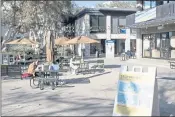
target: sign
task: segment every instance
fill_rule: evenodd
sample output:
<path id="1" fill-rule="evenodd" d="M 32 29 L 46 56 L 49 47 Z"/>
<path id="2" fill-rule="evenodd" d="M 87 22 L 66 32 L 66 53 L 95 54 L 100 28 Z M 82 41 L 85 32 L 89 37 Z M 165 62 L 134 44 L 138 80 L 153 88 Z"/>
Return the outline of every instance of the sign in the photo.
<path id="1" fill-rule="evenodd" d="M 156 68 L 152 67 L 148 68 L 148 72 L 142 72 L 142 67 L 137 67 L 134 66 L 132 71 L 127 71 L 127 66 L 123 66 L 119 75 L 118 85 L 117 92 L 115 99 L 115 101 L 113 111 L 113 116 L 153 116 L 151 115 L 159 116 L 159 108 L 157 82 L 155 76 L 156 78 Z M 135 72 L 136 67 L 137 68 L 139 68 L 140 71 L 139 72 Z"/>
<path id="2" fill-rule="evenodd" d="M 106 40 L 106 58 L 114 58 L 114 40 Z"/>
<path id="3" fill-rule="evenodd" d="M 153 19 L 157 18 L 156 17 L 156 7 L 154 8 L 143 11 L 140 12 L 139 10 L 135 15 L 135 23 L 137 23 L 147 21 Z"/>

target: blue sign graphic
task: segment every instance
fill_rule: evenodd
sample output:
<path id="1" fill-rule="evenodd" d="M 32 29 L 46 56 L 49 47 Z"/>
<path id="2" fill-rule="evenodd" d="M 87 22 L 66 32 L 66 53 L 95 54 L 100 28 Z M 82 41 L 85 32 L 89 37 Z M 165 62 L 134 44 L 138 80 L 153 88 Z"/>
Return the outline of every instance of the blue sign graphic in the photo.
<path id="1" fill-rule="evenodd" d="M 122 93 L 118 93 L 118 96 L 117 103 L 120 104 L 124 105 L 128 106 L 126 105 L 137 106 L 138 104 L 138 96 L 136 95 L 127 94 L 125 93 L 126 94 Z"/>
<path id="2" fill-rule="evenodd" d="M 140 90 L 139 85 L 132 82 L 129 82 L 119 81 L 119 91 L 122 92 L 128 92 L 139 93 Z"/>

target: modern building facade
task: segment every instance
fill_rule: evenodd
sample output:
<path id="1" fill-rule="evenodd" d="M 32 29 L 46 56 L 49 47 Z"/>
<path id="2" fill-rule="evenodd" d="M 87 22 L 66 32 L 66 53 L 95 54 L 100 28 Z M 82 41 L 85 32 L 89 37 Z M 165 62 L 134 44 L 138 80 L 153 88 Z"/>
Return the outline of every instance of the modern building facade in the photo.
<path id="1" fill-rule="evenodd" d="M 161 5 L 157 6 L 153 8 L 142 11 L 140 11 L 134 14 L 132 14 L 126 17 L 127 31 L 128 38 L 126 40 L 126 44 L 125 46 L 129 51 L 132 47 L 130 43 L 132 39 L 136 40 L 136 52 L 137 58 L 141 58 L 142 57 L 147 58 L 166 59 L 175 59 L 175 2 L 171 2 Z M 135 33 L 134 35 L 133 33 L 134 31 Z M 135 37 L 131 36 L 135 35 Z"/>
<path id="2" fill-rule="evenodd" d="M 81 55 L 81 51 L 82 45 L 84 49 L 85 47 L 85 52 L 86 56 L 90 56 L 91 54 L 95 54 L 95 48 L 98 48 L 102 53 L 106 53 L 106 48 L 105 41 L 108 40 L 114 40 L 114 52 L 116 55 L 122 53 L 125 48 L 126 30 L 125 31 L 126 23 L 126 16 L 131 14 L 136 13 L 137 9 L 126 9 L 106 8 L 99 8 L 101 9 L 93 8 L 85 8 L 77 14 L 76 15 L 74 20 L 75 22 L 75 36 L 79 36 L 84 35 L 89 37 L 93 39 L 99 40 L 100 44 L 91 44 L 79 45 L 77 48 L 78 54 Z"/>

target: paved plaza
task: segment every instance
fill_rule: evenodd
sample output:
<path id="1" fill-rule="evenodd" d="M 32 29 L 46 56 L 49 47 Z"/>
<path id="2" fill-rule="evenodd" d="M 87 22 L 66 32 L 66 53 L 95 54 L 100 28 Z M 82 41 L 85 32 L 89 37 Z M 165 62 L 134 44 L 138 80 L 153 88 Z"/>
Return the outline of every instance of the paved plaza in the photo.
<path id="1" fill-rule="evenodd" d="M 168 62 L 163 60 L 157 60 L 143 59 L 135 60 L 135 59 L 127 61 L 121 61 L 117 58 L 113 59 L 105 59 L 105 73 L 98 73 L 86 75 L 71 75 L 69 74 L 59 77 L 67 82 L 66 86 L 58 87 L 53 91 L 49 86 L 42 90 L 29 87 L 29 80 L 2 80 L 2 115 L 5 116 L 65 116 L 69 115 L 80 116 L 111 116 L 112 114 L 114 102 L 116 91 L 116 85 L 119 73 L 120 67 L 122 65 L 127 65 L 131 66 L 136 65 L 140 65 L 145 67 L 148 66 L 157 66 L 158 86 L 160 106 L 160 114 L 168 116 L 175 115 L 175 70 L 170 70 Z"/>

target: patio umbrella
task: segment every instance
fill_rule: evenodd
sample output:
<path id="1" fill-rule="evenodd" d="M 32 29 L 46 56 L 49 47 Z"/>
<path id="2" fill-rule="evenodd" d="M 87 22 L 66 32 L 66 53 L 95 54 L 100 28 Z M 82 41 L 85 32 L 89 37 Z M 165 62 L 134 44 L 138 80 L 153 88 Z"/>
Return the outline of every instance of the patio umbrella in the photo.
<path id="1" fill-rule="evenodd" d="M 39 43 L 26 38 L 22 38 L 24 39 L 18 39 L 5 43 L 8 44 L 12 44 L 25 45 L 32 45 L 37 44 Z M 25 48 L 24 50 L 24 60 L 25 58 Z"/>
<path id="2" fill-rule="evenodd" d="M 69 39 L 65 37 L 62 37 L 55 39 L 55 45 L 59 45 L 63 46 L 62 50 L 63 48 L 63 53 L 65 56 L 64 50 L 64 46 L 69 44 L 67 43 L 66 43 Z"/>
<path id="3" fill-rule="evenodd" d="M 74 38 L 66 42 L 66 43 L 71 44 L 86 44 L 95 43 L 99 43 L 99 41 L 97 41 L 86 36 L 78 36 Z"/>
<path id="4" fill-rule="evenodd" d="M 34 45 L 39 43 L 26 38 L 22 38 L 24 39 L 18 39 L 5 43 L 8 44 L 12 44 L 25 45 Z M 24 57 L 25 59 L 25 55 L 24 53 Z M 25 48 L 24 51 L 25 53 Z"/>
<path id="5" fill-rule="evenodd" d="M 68 43 L 66 43 L 69 39 L 65 37 L 62 37 L 55 39 L 55 45 L 68 45 Z"/>
<path id="6" fill-rule="evenodd" d="M 18 39 L 5 43 L 8 44 L 13 44 L 26 45 L 32 45 L 37 44 L 39 43 L 26 38 L 22 38 L 24 39 Z"/>
<path id="7" fill-rule="evenodd" d="M 86 36 L 78 36 L 66 42 L 69 44 L 86 44 L 95 43 L 99 43 L 99 41 L 97 41 Z M 82 51 L 81 50 L 81 52 L 82 52 Z M 83 57 L 83 56 L 82 55 L 82 57 Z"/>

